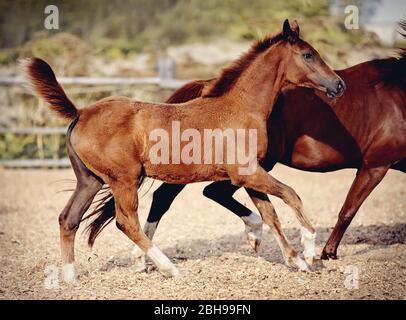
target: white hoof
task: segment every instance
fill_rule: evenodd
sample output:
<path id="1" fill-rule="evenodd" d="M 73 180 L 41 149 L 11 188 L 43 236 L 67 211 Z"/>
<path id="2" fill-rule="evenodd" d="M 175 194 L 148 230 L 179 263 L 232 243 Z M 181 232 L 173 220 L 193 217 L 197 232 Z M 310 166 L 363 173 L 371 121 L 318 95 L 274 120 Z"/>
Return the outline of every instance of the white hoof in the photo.
<path id="1" fill-rule="evenodd" d="M 134 262 L 135 272 L 142 272 L 146 271 L 146 266 L 145 253 L 136 245 L 134 245 L 132 252 L 132 254 Z"/>
<path id="2" fill-rule="evenodd" d="M 316 255 L 315 243 L 316 239 L 316 233 L 312 233 L 307 230 L 308 229 L 302 228 L 301 229 L 301 233 L 302 237 L 301 238 L 301 242 L 304 248 L 303 254 L 305 258 L 305 259 L 311 266 L 314 262 Z"/>
<path id="3" fill-rule="evenodd" d="M 180 275 L 179 271 L 175 266 L 169 259 L 157 246 L 153 245 L 148 251 L 147 253 L 148 257 L 152 260 L 162 274 L 168 277 L 174 277 Z"/>
<path id="4" fill-rule="evenodd" d="M 177 268 L 173 265 L 172 264 L 171 268 L 167 269 L 159 269 L 160 272 L 166 277 L 176 277 L 180 276 L 180 272 L 178 268 Z"/>
<path id="5" fill-rule="evenodd" d="M 62 277 L 64 282 L 70 284 L 76 284 L 77 282 L 77 278 L 75 268 L 73 263 L 71 263 L 63 265 L 62 270 Z"/>
<path id="6" fill-rule="evenodd" d="M 293 261 L 296 266 L 299 270 L 300 271 L 305 271 L 309 270 L 308 267 L 308 266 L 304 260 L 298 256 L 294 258 L 293 257 Z"/>
<path id="7" fill-rule="evenodd" d="M 260 216 L 253 212 L 250 215 L 241 217 L 245 224 L 245 233 L 248 241 L 252 248 L 256 251 L 258 251 L 261 242 L 262 236 L 262 230 L 263 224 L 262 220 Z"/>
<path id="8" fill-rule="evenodd" d="M 135 272 L 139 272 L 138 273 L 146 271 L 146 265 L 145 256 L 141 256 L 141 257 L 135 259 L 134 264 Z"/>
<path id="9" fill-rule="evenodd" d="M 144 250 L 143 252 L 139 247 L 140 246 L 134 245 L 133 250 L 132 248 L 132 253 L 131 253 L 134 258 L 137 259 L 143 256 L 145 256 Z"/>

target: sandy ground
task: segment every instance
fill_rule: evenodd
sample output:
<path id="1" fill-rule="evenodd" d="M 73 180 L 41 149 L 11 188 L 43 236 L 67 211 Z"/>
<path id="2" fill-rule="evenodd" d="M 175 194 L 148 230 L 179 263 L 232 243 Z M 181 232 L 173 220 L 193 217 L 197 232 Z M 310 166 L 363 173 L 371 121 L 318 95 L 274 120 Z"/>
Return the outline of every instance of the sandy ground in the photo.
<path id="1" fill-rule="evenodd" d="M 284 266 L 281 254 L 273 237 L 266 226 L 259 254 L 254 253 L 244 239 L 242 222 L 226 210 L 200 195 L 205 183 L 189 185 L 174 203 L 169 213 L 162 220 L 154 241 L 181 270 L 183 276 L 173 279 L 164 278 L 159 272 L 135 273 L 131 258 L 131 243 L 112 223 L 99 237 L 92 251 L 88 249 L 81 227 L 77 236 L 76 256 L 80 282 L 77 286 L 66 285 L 58 278 L 59 258 L 58 214 L 69 197 L 69 192 L 57 192 L 74 187 L 74 183 L 62 179 L 73 179 L 72 170 L 28 170 L 20 171 L 0 170 L 0 299 L 234 299 L 406 299 L 406 175 L 391 171 L 367 200 L 356 217 L 339 250 L 340 260 L 322 262 L 313 273 L 294 272 Z M 318 229 L 317 244 L 320 252 L 328 236 L 354 176 L 354 169 L 325 174 L 305 173 L 278 165 L 273 172 L 274 176 L 292 186 L 301 195 L 311 220 Z M 278 199 L 272 198 L 289 239 L 296 248 L 300 249 L 299 226 L 291 210 Z M 153 188 L 141 201 L 140 216 L 143 224 L 150 205 L 152 192 L 160 183 L 155 181 Z M 244 191 L 240 190 L 235 196 L 248 206 L 253 207 Z"/>

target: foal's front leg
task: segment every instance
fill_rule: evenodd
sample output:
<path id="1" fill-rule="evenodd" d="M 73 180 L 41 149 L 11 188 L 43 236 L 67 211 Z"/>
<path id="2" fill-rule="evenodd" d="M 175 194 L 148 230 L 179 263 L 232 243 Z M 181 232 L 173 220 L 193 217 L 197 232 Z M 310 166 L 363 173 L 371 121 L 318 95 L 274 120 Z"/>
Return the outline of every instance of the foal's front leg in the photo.
<path id="1" fill-rule="evenodd" d="M 240 175 L 234 166 L 229 172 L 231 180 L 233 184 L 246 187 L 255 190 L 255 191 L 273 195 L 280 198 L 293 209 L 299 222 L 302 226 L 301 231 L 302 237 L 301 241 L 304 247 L 304 251 L 303 253 L 307 262 L 312 264 L 316 255 L 315 250 L 315 242 L 316 232 L 310 222 L 304 214 L 303 205 L 300 198 L 293 189 L 274 178 L 265 171 L 261 166 L 257 165 L 255 172 L 250 175 Z"/>
<path id="2" fill-rule="evenodd" d="M 278 243 L 283 255 L 286 264 L 291 267 L 296 267 L 300 270 L 303 271 L 307 269 L 307 264 L 300 258 L 296 252 L 291 246 L 286 238 L 275 210 L 267 195 L 263 193 L 258 192 L 251 189 L 245 189 L 253 202 L 258 209 L 265 224 L 269 226 L 274 236 Z"/>

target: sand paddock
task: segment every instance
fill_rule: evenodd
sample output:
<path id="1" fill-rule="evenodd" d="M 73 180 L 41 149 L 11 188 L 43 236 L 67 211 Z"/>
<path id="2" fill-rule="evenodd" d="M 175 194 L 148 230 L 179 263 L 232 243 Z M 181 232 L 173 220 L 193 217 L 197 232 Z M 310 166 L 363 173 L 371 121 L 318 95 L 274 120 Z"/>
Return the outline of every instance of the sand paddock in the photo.
<path id="1" fill-rule="evenodd" d="M 243 234 L 244 226 L 239 219 L 201 194 L 206 183 L 190 184 L 178 198 L 161 222 L 154 241 L 182 271 L 182 277 L 168 280 L 155 270 L 145 273 L 134 273 L 131 257 L 131 242 L 112 224 L 100 235 L 92 251 L 88 249 L 82 226 L 79 230 L 76 245 L 76 256 L 80 282 L 77 286 L 66 285 L 58 278 L 59 256 L 59 240 L 58 215 L 71 193 L 58 191 L 75 187 L 73 183 L 62 179 L 74 179 L 72 170 L 0 170 L 0 298 L 5 299 L 247 299 L 375 299 L 406 299 L 406 175 L 392 170 L 366 201 L 350 227 L 339 250 L 339 260 L 320 263 L 313 273 L 294 272 L 284 266 L 281 254 L 273 237 L 266 226 L 259 254 L 254 253 L 245 240 Z M 319 253 L 327 239 L 354 176 L 355 169 L 322 174 L 302 172 L 278 165 L 272 173 L 275 177 L 293 187 L 303 199 L 307 211 L 318 232 L 317 242 Z M 299 225 L 290 209 L 278 199 L 271 197 L 289 239 L 296 248 L 300 249 Z M 161 183 L 157 181 L 140 202 L 140 216 L 143 225 L 150 205 L 152 192 Z M 236 194 L 237 199 L 254 209 L 243 189 Z M 140 194 L 146 192 L 151 182 L 147 182 Z"/>

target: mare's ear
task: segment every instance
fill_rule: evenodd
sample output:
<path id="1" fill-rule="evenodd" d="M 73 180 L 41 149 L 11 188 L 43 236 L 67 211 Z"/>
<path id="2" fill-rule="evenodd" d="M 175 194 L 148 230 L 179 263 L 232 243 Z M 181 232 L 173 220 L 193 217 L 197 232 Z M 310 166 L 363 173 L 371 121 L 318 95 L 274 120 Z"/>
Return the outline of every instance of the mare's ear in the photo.
<path id="1" fill-rule="evenodd" d="M 284 22 L 283 27 L 283 35 L 286 40 L 291 43 L 293 43 L 297 41 L 299 37 L 299 34 L 300 30 L 296 20 L 294 22 L 292 26 L 291 28 L 291 26 L 287 18 Z"/>

